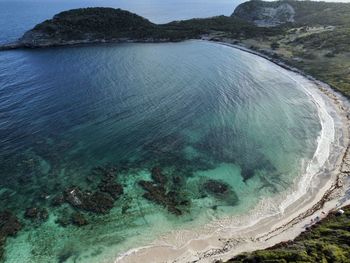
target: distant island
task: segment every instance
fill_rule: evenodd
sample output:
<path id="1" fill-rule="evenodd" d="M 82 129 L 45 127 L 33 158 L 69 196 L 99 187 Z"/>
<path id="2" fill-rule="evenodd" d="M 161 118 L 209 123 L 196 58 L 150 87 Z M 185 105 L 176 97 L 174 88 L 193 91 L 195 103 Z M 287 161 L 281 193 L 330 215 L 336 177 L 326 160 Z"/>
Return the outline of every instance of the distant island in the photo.
<path id="1" fill-rule="evenodd" d="M 152 43 L 161 42 L 174 42 L 192 39 L 200 39 L 227 43 L 256 54 L 265 56 L 275 62 L 287 65 L 328 84 L 334 89 L 341 92 L 345 97 L 350 97 L 350 3 L 339 3 L 287 0 L 271 2 L 252 0 L 238 6 L 231 16 L 221 16 L 172 22 L 165 24 L 156 24 L 138 15 L 121 9 L 105 8 L 85 8 L 71 10 L 59 13 L 52 18 L 37 25 L 22 36 L 17 42 L 0 46 L 0 50 L 23 48 L 38 48 L 84 44 L 138 42 Z M 346 207 L 344 217 L 337 217 L 334 213 L 316 227 L 312 226 L 309 231 L 305 233 L 294 241 L 280 244 L 271 249 L 242 255 L 235 258 L 228 262 L 324 262 L 349 262 L 349 245 L 348 238 L 350 234 L 349 228 L 344 226 L 349 224 L 350 208 Z M 343 173 L 350 174 L 350 168 Z M 17 230 L 7 234 L 14 235 Z M 350 114 L 346 117 L 350 120 Z"/>

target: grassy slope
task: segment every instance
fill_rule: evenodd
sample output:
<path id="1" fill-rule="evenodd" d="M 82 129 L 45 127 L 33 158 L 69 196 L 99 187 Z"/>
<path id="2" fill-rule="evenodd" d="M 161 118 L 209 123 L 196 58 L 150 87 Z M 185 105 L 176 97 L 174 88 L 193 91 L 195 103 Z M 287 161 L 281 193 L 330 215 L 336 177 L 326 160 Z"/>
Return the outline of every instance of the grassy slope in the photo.
<path id="1" fill-rule="evenodd" d="M 349 23 L 350 19 L 350 5 L 347 3 L 334 3 L 330 2 L 310 1 L 295 1 L 291 0 L 269 1 L 251 0 L 253 1 L 248 1 L 238 6 L 232 16 L 235 16 L 247 19 L 256 19 L 258 13 L 261 12 L 261 8 L 276 8 L 282 4 L 280 3 L 286 3 L 293 7 L 295 14 L 294 18 L 296 24 L 301 25 L 307 25 L 311 26 L 328 24 L 329 25 L 343 25 Z"/>
<path id="2" fill-rule="evenodd" d="M 282 2 L 290 4 L 296 10 L 295 19 L 295 23 L 280 28 L 282 32 L 271 36 L 266 35 L 262 37 L 258 35 L 251 37 L 242 37 L 238 39 L 245 45 L 283 59 L 289 64 L 293 65 L 318 78 L 328 83 L 338 90 L 350 97 L 350 3 L 337 3 L 306 1 L 300 1 L 286 0 L 277 2 L 267 2 L 254 0 L 247 2 L 239 6 L 240 11 L 245 10 L 248 14 L 237 12 L 238 17 L 242 17 L 247 16 L 250 20 L 249 12 L 256 12 L 261 7 L 277 7 Z M 331 30 L 324 27 L 331 26 Z M 320 28 L 315 30 L 313 27 Z"/>
<path id="3" fill-rule="evenodd" d="M 303 233 L 293 241 L 280 244 L 268 249 L 240 255 L 228 261 L 228 262 L 233 263 L 243 262 L 247 263 L 264 262 L 281 262 L 306 262 L 322 262 L 326 263 L 329 262 L 346 263 L 350 262 L 350 206 L 345 209 L 345 214 L 338 216 L 332 214 L 322 221 L 311 227 L 311 229 Z"/>
<path id="4" fill-rule="evenodd" d="M 289 29 L 283 34 L 269 37 L 241 38 L 240 41 L 248 47 L 261 51 L 273 56 L 280 58 L 290 64 L 329 84 L 350 98 L 350 25 L 348 26 L 341 26 L 328 28 L 323 26 L 311 28 L 307 27 L 302 27 Z"/>

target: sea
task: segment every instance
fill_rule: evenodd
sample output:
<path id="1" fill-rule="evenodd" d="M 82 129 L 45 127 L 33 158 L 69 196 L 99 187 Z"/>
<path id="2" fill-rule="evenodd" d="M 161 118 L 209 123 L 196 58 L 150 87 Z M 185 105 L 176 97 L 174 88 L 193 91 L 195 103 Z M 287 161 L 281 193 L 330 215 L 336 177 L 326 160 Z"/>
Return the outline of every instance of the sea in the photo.
<path id="1" fill-rule="evenodd" d="M 183 229 L 198 229 L 214 220 L 242 215 L 255 208 L 261 200 L 274 197 L 289 190 L 305 172 L 306 164 L 314 157 L 322 129 L 318 109 L 303 85 L 294 79 L 289 72 L 262 58 L 221 44 L 195 40 L 176 43 L 144 44 L 112 44 L 27 50 L 0 51 L 0 208 L 16 215 L 23 226 L 16 236 L 7 238 L 2 259 L 6 262 L 112 262 L 120 253 L 149 243 L 168 232 Z M 32 2 L 0 1 L 0 38 L 2 42 L 11 42 L 37 23 L 65 9 L 87 6 L 112 6 L 130 10 L 159 23 L 194 17 L 203 17 L 231 13 L 238 2 L 228 1 L 65 1 Z"/>

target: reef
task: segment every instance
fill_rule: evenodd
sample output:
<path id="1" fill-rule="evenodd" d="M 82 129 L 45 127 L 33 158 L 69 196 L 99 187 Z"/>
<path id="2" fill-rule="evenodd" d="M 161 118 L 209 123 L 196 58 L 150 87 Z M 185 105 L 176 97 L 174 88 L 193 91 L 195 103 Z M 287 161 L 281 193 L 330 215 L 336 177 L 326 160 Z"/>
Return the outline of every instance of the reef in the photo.
<path id="1" fill-rule="evenodd" d="M 3 257 L 4 253 L 4 246 L 6 242 L 7 237 L 11 236 L 15 236 L 19 230 L 20 231 L 22 229 L 22 225 L 16 216 L 14 215 L 9 211 L 2 211 L 4 212 L 0 212 L 0 261 Z"/>
<path id="2" fill-rule="evenodd" d="M 211 179 L 204 182 L 203 187 L 204 192 L 206 192 L 211 195 L 212 195 L 218 199 L 225 201 L 230 205 L 234 206 L 238 203 L 239 199 L 237 195 L 231 188 L 228 184 L 217 180 L 213 180 Z"/>
<path id="3" fill-rule="evenodd" d="M 109 195 L 105 193 L 99 191 L 93 192 L 87 191 L 83 191 L 77 187 L 73 187 L 66 190 L 64 196 L 65 194 L 65 201 L 75 208 L 86 211 L 96 213 L 104 214 L 109 212 L 113 207 L 115 200 Z"/>
<path id="4" fill-rule="evenodd" d="M 33 221 L 45 221 L 48 219 L 49 215 L 47 209 L 43 208 L 33 207 L 29 208 L 27 208 L 25 212 L 24 217 Z"/>
<path id="5" fill-rule="evenodd" d="M 142 180 L 137 183 L 140 185 L 145 192 L 143 195 L 144 198 L 150 201 L 163 206 L 171 213 L 178 216 L 184 214 L 184 208 L 189 205 L 190 202 L 178 191 L 173 190 L 169 190 L 170 187 L 168 185 L 169 181 L 167 177 L 163 173 L 160 167 L 154 167 L 151 171 L 151 176 L 154 181 L 146 181 Z M 172 180 L 172 183 L 179 182 L 176 178 L 175 180 Z"/>
<path id="6" fill-rule="evenodd" d="M 71 215 L 71 220 L 72 224 L 77 226 L 79 227 L 87 225 L 88 223 L 87 219 L 85 218 L 83 214 L 76 212 Z"/>

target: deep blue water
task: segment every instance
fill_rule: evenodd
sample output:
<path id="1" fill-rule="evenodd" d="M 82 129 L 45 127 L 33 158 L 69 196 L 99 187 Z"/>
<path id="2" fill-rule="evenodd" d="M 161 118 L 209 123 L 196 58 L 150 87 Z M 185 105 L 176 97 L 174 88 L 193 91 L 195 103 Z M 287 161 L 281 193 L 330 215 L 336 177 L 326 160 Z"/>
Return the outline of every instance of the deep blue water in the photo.
<path id="1" fill-rule="evenodd" d="M 50 18 L 57 13 L 66 10 L 75 8 L 99 6 L 108 7 L 121 8 L 138 14 L 145 17 L 155 23 L 164 23 L 176 20 L 188 19 L 196 17 L 206 17 L 220 15 L 230 15 L 234 9 L 242 0 L 148 0 L 63 0 L 0 0 L 0 43 L 2 43 L 14 41 L 22 35 L 25 31 L 29 30 L 38 23 Z"/>

